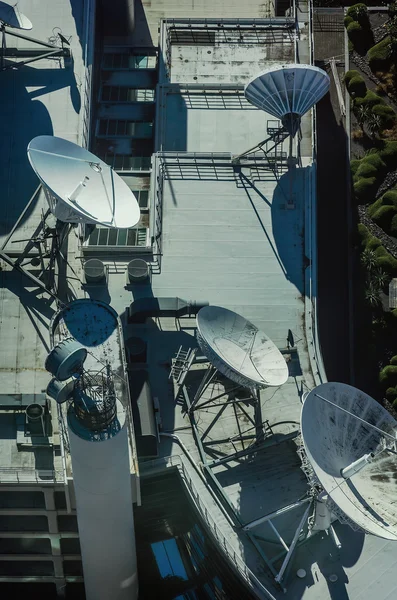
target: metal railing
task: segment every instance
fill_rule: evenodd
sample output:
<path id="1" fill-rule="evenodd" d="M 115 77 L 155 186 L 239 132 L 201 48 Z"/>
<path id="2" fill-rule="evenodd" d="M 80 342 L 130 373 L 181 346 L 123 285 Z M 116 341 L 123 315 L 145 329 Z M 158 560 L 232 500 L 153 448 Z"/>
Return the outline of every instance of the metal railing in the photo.
<path id="1" fill-rule="evenodd" d="M 88 148 L 90 144 L 91 122 L 91 104 L 92 86 L 94 37 L 95 33 L 95 0 L 87 0 L 85 14 L 84 13 L 85 23 L 84 45 L 83 56 L 85 69 L 84 80 L 82 83 L 82 138 L 81 142 L 83 147 Z"/>
<path id="2" fill-rule="evenodd" d="M 64 475 L 62 471 L 57 469 L 56 470 L 38 469 L 25 467 L 25 468 L 2 467 L 0 470 L 0 483 L 34 483 L 45 484 L 64 483 Z"/>
<path id="3" fill-rule="evenodd" d="M 184 463 L 183 457 L 179 455 L 174 455 L 141 463 L 140 468 L 141 474 L 156 468 L 163 468 L 176 467 L 187 490 L 197 510 L 207 529 L 216 542 L 217 547 L 225 557 L 228 562 L 238 573 L 248 586 L 255 594 L 259 598 L 270 600 L 275 600 L 274 596 L 272 595 L 247 566 L 228 541 L 211 515 L 211 511 L 196 488 L 192 480 Z"/>

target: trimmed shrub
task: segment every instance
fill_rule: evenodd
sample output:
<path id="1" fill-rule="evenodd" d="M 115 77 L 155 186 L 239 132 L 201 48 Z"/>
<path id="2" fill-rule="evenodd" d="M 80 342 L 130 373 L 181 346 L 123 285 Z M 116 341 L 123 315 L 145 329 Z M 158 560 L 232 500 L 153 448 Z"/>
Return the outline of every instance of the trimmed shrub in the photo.
<path id="1" fill-rule="evenodd" d="M 375 177 L 365 178 L 361 177 L 354 184 L 354 192 L 357 199 L 359 203 L 366 203 L 372 200 L 377 186 L 377 182 Z"/>
<path id="2" fill-rule="evenodd" d="M 354 20 L 351 16 L 347 15 L 344 18 L 344 25 L 346 29 Z"/>
<path id="3" fill-rule="evenodd" d="M 388 191 L 382 196 L 383 204 L 388 205 L 392 205 L 396 207 L 397 209 L 397 191 L 395 188 L 394 190 L 390 190 Z"/>
<path id="4" fill-rule="evenodd" d="M 374 202 L 370 207 L 369 205 L 367 212 L 369 217 L 370 215 L 371 219 L 372 217 L 376 212 L 379 209 L 383 206 L 382 198 L 380 198 Z"/>
<path id="5" fill-rule="evenodd" d="M 353 100 L 353 108 L 356 109 L 360 106 L 365 106 L 370 108 L 370 109 L 374 106 L 378 104 L 385 104 L 384 100 L 377 94 L 371 90 L 367 90 L 367 91 L 364 97 L 355 97 Z"/>
<path id="6" fill-rule="evenodd" d="M 368 59 L 369 65 L 372 71 L 386 71 L 391 63 L 391 58 L 389 53 L 390 37 L 387 37 L 369 49 L 367 57 Z"/>
<path id="7" fill-rule="evenodd" d="M 347 88 L 352 79 L 357 76 L 361 77 L 359 71 L 355 70 L 350 70 L 346 72 L 344 76 L 344 82 Z"/>
<path id="8" fill-rule="evenodd" d="M 369 231 L 367 227 L 363 224 L 359 223 L 357 228 L 358 234 L 362 244 L 365 246 L 371 236 Z"/>
<path id="9" fill-rule="evenodd" d="M 360 98 L 365 96 L 367 92 L 367 89 L 366 84 L 363 78 L 359 75 L 357 76 L 352 78 L 349 83 L 348 90 L 349 93 L 353 98 L 360 97 Z"/>
<path id="10" fill-rule="evenodd" d="M 397 365 L 388 365 L 382 369 L 379 374 L 379 380 L 382 385 L 390 387 L 394 384 L 394 387 L 397 383 Z"/>
<path id="11" fill-rule="evenodd" d="M 397 164 L 397 141 L 389 141 L 384 144 L 384 148 L 380 151 L 380 155 L 382 159 L 386 164 L 387 168 L 394 168 Z"/>
<path id="12" fill-rule="evenodd" d="M 372 217 L 374 222 L 384 229 L 386 233 L 390 230 L 391 222 L 393 218 L 396 214 L 396 209 L 394 206 L 386 205 L 381 205 L 378 209 L 374 211 Z"/>
<path id="13" fill-rule="evenodd" d="M 365 32 L 362 26 L 357 21 L 353 21 L 348 25 L 347 29 L 347 33 L 349 38 L 355 46 L 361 43 L 365 35 Z"/>
<path id="14" fill-rule="evenodd" d="M 382 159 L 379 153 L 376 149 L 371 149 L 371 150 L 368 154 L 364 156 L 361 162 L 362 162 L 373 165 L 380 172 L 386 168 L 386 164 L 385 163 Z M 376 150 L 373 153 L 372 150 Z"/>
<path id="15" fill-rule="evenodd" d="M 376 178 L 378 174 L 378 168 L 373 165 L 369 162 L 361 161 L 361 163 L 358 168 L 356 174 L 358 178 L 370 178 L 374 177 Z"/>
<path id="16" fill-rule="evenodd" d="M 397 355 L 396 355 L 392 357 L 390 361 L 390 364 L 393 365 L 397 365 Z"/>
<path id="17" fill-rule="evenodd" d="M 394 387 L 388 387 L 385 393 L 386 398 L 391 402 L 392 402 L 397 399 L 397 389 Z"/>
<path id="18" fill-rule="evenodd" d="M 381 247 L 381 243 L 379 239 L 377 237 L 373 236 L 370 235 L 368 239 L 366 244 L 366 248 L 376 251 L 377 249 Z"/>
<path id="19" fill-rule="evenodd" d="M 368 12 L 367 7 L 365 3 L 356 3 L 348 8 L 345 14 L 351 17 L 355 20 L 357 20 L 364 15 L 368 16 Z"/>
<path id="20" fill-rule="evenodd" d="M 352 177 L 353 177 L 356 175 L 357 171 L 361 164 L 361 161 L 359 160 L 354 160 L 350 161 L 350 166 Z"/>
<path id="21" fill-rule="evenodd" d="M 397 215 L 395 215 L 392 219 L 390 227 L 390 235 L 394 236 L 392 237 L 397 237 Z"/>
<path id="22" fill-rule="evenodd" d="M 393 257 L 381 246 L 374 251 L 377 252 L 381 247 L 385 251 L 385 255 L 379 256 L 378 260 L 378 264 L 380 268 L 390 275 L 395 276 L 397 272 L 397 260 Z"/>
<path id="23" fill-rule="evenodd" d="M 377 115 L 381 116 L 383 127 L 388 128 L 392 127 L 396 119 L 396 114 L 392 108 L 388 105 L 377 104 L 373 107 L 372 112 Z"/>

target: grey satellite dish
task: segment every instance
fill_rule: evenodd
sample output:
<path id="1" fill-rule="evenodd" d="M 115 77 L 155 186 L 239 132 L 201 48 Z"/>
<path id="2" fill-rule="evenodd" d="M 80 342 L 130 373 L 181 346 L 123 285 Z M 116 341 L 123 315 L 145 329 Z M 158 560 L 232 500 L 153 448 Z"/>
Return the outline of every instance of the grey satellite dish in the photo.
<path id="1" fill-rule="evenodd" d="M 269 68 L 250 80 L 245 87 L 245 96 L 251 104 L 275 117 L 279 118 L 291 136 L 294 136 L 299 128 L 301 117 L 327 93 L 330 83 L 329 76 L 322 69 L 310 65 L 296 64 L 289 64 L 284 66 Z"/>
<path id="2" fill-rule="evenodd" d="M 200 310 L 197 316 L 198 342 L 202 351 L 213 365 L 223 374 L 240 385 L 251 388 L 258 388 L 270 386 L 279 386 L 285 383 L 288 377 L 288 367 L 281 353 L 270 339 L 254 325 L 243 317 L 234 312 L 224 308 L 215 306 L 206 306 Z"/>
<path id="3" fill-rule="evenodd" d="M 301 427 L 304 449 L 316 476 L 329 499 L 327 504 L 339 519 L 374 535 L 391 540 L 397 540 L 397 466 L 396 445 L 397 423 L 385 409 L 368 395 L 353 387 L 340 383 L 325 383 L 312 390 L 304 402 L 301 415 Z"/>
<path id="4" fill-rule="evenodd" d="M 54 377 L 51 380 L 47 387 L 46 392 L 47 396 L 55 400 L 58 404 L 62 404 L 73 397 L 73 394 L 76 381 L 76 378 L 73 377 L 64 381 L 61 381 Z"/>
<path id="5" fill-rule="evenodd" d="M 69 141 L 53 136 L 38 136 L 29 143 L 27 151 L 31 166 L 42 183 L 51 210 L 56 217 L 63 222 L 97 224 L 115 228 L 130 228 L 137 224 L 140 218 L 140 210 L 135 197 L 127 185 L 117 173 L 108 165 L 87 150 Z"/>
<path id="6" fill-rule="evenodd" d="M 64 381 L 70 378 L 75 374 L 81 371 L 87 355 L 87 349 L 73 338 L 67 338 L 54 346 L 50 353 L 49 353 L 45 362 L 45 369 L 60 381 Z"/>
<path id="7" fill-rule="evenodd" d="M 17 3 L 12 6 L 4 2 L 0 2 L 0 23 L 3 27 L 6 26 L 17 29 L 24 30 L 31 30 L 33 26 L 29 19 L 19 11 Z"/>

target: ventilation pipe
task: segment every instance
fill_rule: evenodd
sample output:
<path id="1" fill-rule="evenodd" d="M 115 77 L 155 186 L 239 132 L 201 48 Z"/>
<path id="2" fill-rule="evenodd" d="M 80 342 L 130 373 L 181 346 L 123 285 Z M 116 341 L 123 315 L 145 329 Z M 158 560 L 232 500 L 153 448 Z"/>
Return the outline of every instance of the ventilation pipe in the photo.
<path id="1" fill-rule="evenodd" d="M 144 323 L 146 318 L 158 316 L 163 317 L 172 317 L 195 316 L 202 307 L 210 305 L 208 301 L 186 301 L 176 297 L 164 298 L 145 297 L 135 300 L 128 309 L 128 323 L 133 324 Z"/>

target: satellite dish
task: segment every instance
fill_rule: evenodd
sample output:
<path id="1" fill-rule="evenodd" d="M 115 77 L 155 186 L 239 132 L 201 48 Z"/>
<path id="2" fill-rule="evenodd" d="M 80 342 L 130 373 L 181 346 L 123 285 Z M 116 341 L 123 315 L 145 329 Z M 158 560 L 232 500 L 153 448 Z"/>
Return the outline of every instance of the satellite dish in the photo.
<path id="1" fill-rule="evenodd" d="M 73 394 L 76 381 L 76 378 L 73 377 L 64 381 L 57 380 L 54 376 L 51 380 L 47 387 L 46 392 L 47 396 L 55 400 L 58 404 L 62 404 L 73 397 Z"/>
<path id="2" fill-rule="evenodd" d="M 6 26 L 17 29 L 24 30 L 31 30 L 33 26 L 29 19 L 19 11 L 17 4 L 11 6 L 4 2 L 0 2 L 0 23 L 2 26 Z"/>
<path id="3" fill-rule="evenodd" d="M 285 383 L 288 377 L 288 367 L 281 353 L 270 339 L 254 325 L 243 317 L 234 312 L 224 308 L 215 306 L 206 306 L 200 310 L 197 316 L 198 342 L 202 351 L 213 365 L 223 374 L 238 384 L 250 388 L 257 388 L 269 386 L 279 386 Z"/>
<path id="4" fill-rule="evenodd" d="M 81 371 L 87 355 L 87 349 L 73 338 L 67 338 L 53 347 L 45 362 L 45 368 L 57 379 L 62 382 L 70 378 L 75 374 Z"/>
<path id="5" fill-rule="evenodd" d="M 308 65 L 298 64 L 290 64 L 285 66 L 269 68 L 253 78 L 246 84 L 244 93 L 246 98 L 251 104 L 275 117 L 279 118 L 291 136 L 295 135 L 299 127 L 301 117 L 327 93 L 330 83 L 329 76 L 320 68 Z"/>
<path id="6" fill-rule="evenodd" d="M 93 154 L 81 147 L 64 139 L 52 136 L 38 136 L 29 143 L 27 151 L 30 164 L 43 185 L 51 210 L 58 219 L 65 222 L 93 224 L 100 224 L 108 227 L 121 228 L 130 228 L 137 224 L 140 218 L 140 210 L 135 197 L 125 182 L 105 163 Z"/>
<path id="7" fill-rule="evenodd" d="M 301 427 L 303 442 L 307 457 L 317 477 L 329 499 L 327 503 L 339 519 L 374 535 L 391 540 L 397 540 L 397 464 L 396 447 L 397 423 L 384 408 L 364 392 L 343 383 L 325 383 L 312 390 L 304 402 L 301 415 Z"/>

